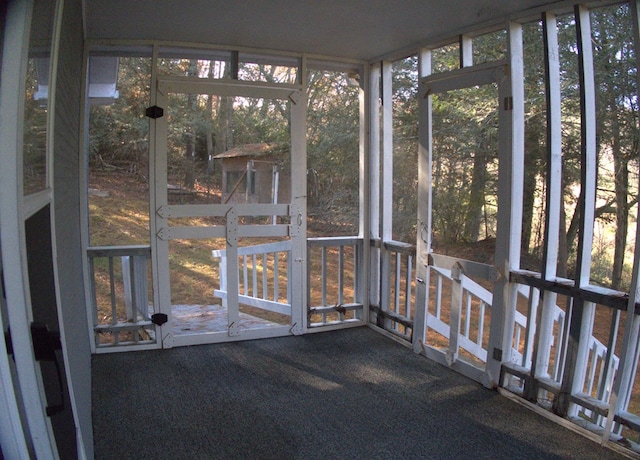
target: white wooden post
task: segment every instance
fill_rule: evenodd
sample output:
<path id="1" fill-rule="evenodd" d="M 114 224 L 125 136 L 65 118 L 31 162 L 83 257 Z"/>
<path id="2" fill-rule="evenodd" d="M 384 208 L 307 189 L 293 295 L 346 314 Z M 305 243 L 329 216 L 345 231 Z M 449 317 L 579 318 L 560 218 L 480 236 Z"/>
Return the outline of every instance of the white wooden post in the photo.
<path id="1" fill-rule="evenodd" d="M 226 223 L 225 227 L 226 233 L 226 262 L 227 302 L 228 336 L 235 336 L 239 335 L 239 285 L 238 262 L 238 215 L 234 208 L 230 208 L 226 215 Z"/>
<path id="2" fill-rule="evenodd" d="M 459 37 L 460 59 L 460 66 L 461 68 L 473 66 L 473 39 L 467 35 L 462 35 Z"/>
<path id="3" fill-rule="evenodd" d="M 431 251 L 432 184 L 432 147 L 431 96 L 427 95 L 421 80 L 431 74 L 431 49 L 421 49 L 418 58 L 418 67 L 420 83 L 418 94 L 419 126 L 418 167 L 418 193 L 416 259 L 416 291 L 413 336 L 413 344 L 414 352 L 421 353 L 426 342 L 427 328 L 427 314 L 429 302 L 429 288 L 430 276 L 428 264 L 428 258 Z"/>
<path id="4" fill-rule="evenodd" d="M 517 292 L 509 282 L 510 270 L 519 268 L 522 221 L 523 188 L 524 166 L 524 87 L 522 25 L 514 22 L 508 22 L 509 74 L 499 85 L 499 142 L 498 151 L 499 165 L 498 188 L 498 209 L 495 263 L 501 278 L 494 284 L 493 303 L 491 310 L 491 320 L 485 380 L 485 386 L 493 387 L 498 385 L 502 362 L 510 361 L 511 348 Z"/>
<path id="5" fill-rule="evenodd" d="M 167 150 L 166 139 L 168 127 L 167 114 L 159 118 L 150 119 L 150 147 L 150 185 L 153 191 L 150 195 L 150 217 L 151 243 L 154 284 L 154 303 L 157 307 L 156 313 L 167 314 L 168 322 L 160 326 L 156 326 L 157 335 L 161 338 L 159 344 L 163 348 L 173 348 L 170 277 L 169 266 L 169 237 L 163 236 L 161 232 L 169 227 L 168 219 L 159 210 L 168 205 L 167 184 Z M 156 71 L 158 55 L 157 45 L 154 45 L 152 68 L 152 84 L 151 99 L 151 106 L 156 105 L 167 111 L 167 90 L 163 88 L 158 80 Z"/>
<path id="6" fill-rule="evenodd" d="M 589 285 L 596 193 L 596 128 L 595 85 L 589 11 L 585 6 L 575 5 L 575 13 L 580 81 L 581 123 L 581 190 L 578 202 L 580 218 L 575 280 L 576 288 Z M 588 342 L 591 335 L 591 320 L 595 304 L 583 301 L 580 297 L 575 297 L 572 308 L 567 350 L 567 359 L 560 393 L 554 401 L 554 411 L 561 415 L 576 415 L 577 407 L 569 402 L 571 395 L 582 391 L 588 358 Z"/>
<path id="7" fill-rule="evenodd" d="M 381 224 L 381 281 L 380 308 L 384 311 L 388 311 L 391 303 L 390 295 L 391 259 L 391 253 L 384 248 L 384 242 L 392 240 L 393 174 L 393 111 L 392 88 L 392 62 L 383 61 L 382 66 L 382 180 L 382 194 L 381 199 L 382 203 Z M 391 320 L 384 319 L 385 328 L 390 328 Z"/>
<path id="8" fill-rule="evenodd" d="M 380 127 L 380 89 L 381 67 L 376 65 L 370 67 L 369 78 L 369 122 L 370 128 L 369 157 L 368 161 L 369 167 L 368 183 L 369 187 L 369 226 L 371 239 L 380 239 L 380 142 L 381 138 Z M 369 303 L 380 306 L 380 248 L 370 249 Z"/>
<path id="9" fill-rule="evenodd" d="M 31 321 L 30 302 L 28 295 L 27 263 L 23 248 L 24 238 L 24 226 L 22 170 L 22 122 L 24 115 L 25 80 L 33 2 L 29 0 L 16 0 L 7 4 L 3 54 L 0 76 L 0 165 L 0 240 L 6 302 L 14 352 L 14 358 L 30 439 L 37 458 L 55 458 L 58 454 L 49 418 L 45 414 L 45 399 L 41 392 L 38 367 L 34 357 L 29 325 Z M 0 416 L 0 439 L 4 442 L 6 436 L 16 434 L 16 438 L 9 441 L 7 451 L 25 453 L 25 435 L 15 401 L 7 400 L 12 410 Z M 0 383 L 12 387 L 1 390 L 0 397 L 16 388 L 5 371 L 7 366 L 1 366 Z"/>
<path id="10" fill-rule="evenodd" d="M 458 355 L 462 305 L 463 293 L 464 272 L 460 263 L 456 263 L 451 268 L 451 275 L 452 279 L 451 288 L 451 303 L 449 327 L 449 343 L 446 355 L 446 359 L 449 366 L 453 365 L 457 361 Z"/>
<path id="11" fill-rule="evenodd" d="M 290 261 L 288 265 L 288 285 L 291 289 L 290 302 L 292 306 L 291 319 L 291 333 L 296 334 L 305 333 L 307 325 L 305 306 L 305 301 L 308 287 L 307 268 L 307 243 L 306 239 L 307 231 L 307 179 L 306 122 L 306 111 L 307 103 L 304 91 L 296 91 L 290 95 L 291 127 L 291 184 L 290 213 L 291 225 L 290 229 L 291 243 Z M 303 65 L 307 61 L 303 60 Z"/>
<path id="12" fill-rule="evenodd" d="M 355 277 L 356 285 L 356 302 L 362 302 L 363 308 L 359 319 L 369 322 L 369 306 L 370 302 L 369 289 L 371 282 L 368 269 L 371 262 L 371 204 L 372 198 L 370 176 L 371 172 L 370 155 L 371 143 L 369 137 L 372 103 L 372 99 L 369 94 L 372 89 L 372 75 L 369 68 L 367 64 L 360 70 L 361 82 L 359 93 L 359 216 L 359 224 L 358 235 L 363 241 L 361 249 L 357 252 Z"/>
<path id="13" fill-rule="evenodd" d="M 547 113 L 547 169 L 545 231 L 542 275 L 545 280 L 555 280 L 558 260 L 559 242 L 559 224 L 561 216 L 562 196 L 562 138 L 560 72 L 558 38 L 556 16 L 550 13 L 545 13 L 543 20 L 545 50 Z M 548 368 L 553 337 L 553 327 L 557 298 L 557 294 L 550 291 L 544 291 L 542 310 L 540 317 L 540 323 L 537 332 L 537 345 L 532 364 L 532 377 L 549 377 Z"/>
<path id="14" fill-rule="evenodd" d="M 640 350 L 638 346 L 640 329 L 640 315 L 635 315 L 635 306 L 640 300 L 640 225 L 636 221 L 636 231 L 634 259 L 631 284 L 627 306 L 625 327 L 619 362 L 620 366 L 615 379 L 611 393 L 609 410 L 602 441 L 607 441 L 612 431 L 615 415 L 627 409 L 630 399 L 638 364 Z M 640 0 L 630 2 L 631 16 L 633 27 L 633 37 L 635 52 L 636 68 L 640 70 Z M 636 73 L 636 83 L 640 86 L 640 74 Z M 640 206 L 636 205 L 636 216 L 640 216 Z"/>

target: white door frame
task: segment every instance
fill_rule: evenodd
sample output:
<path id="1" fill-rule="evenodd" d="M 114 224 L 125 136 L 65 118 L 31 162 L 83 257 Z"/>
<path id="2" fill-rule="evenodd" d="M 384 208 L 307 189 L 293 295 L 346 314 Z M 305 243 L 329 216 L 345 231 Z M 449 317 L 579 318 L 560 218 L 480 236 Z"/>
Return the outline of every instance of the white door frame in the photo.
<path id="1" fill-rule="evenodd" d="M 32 449 L 38 458 L 59 458 L 51 423 L 44 410 L 47 404 L 38 364 L 35 359 L 31 340 L 30 325 L 32 318 L 26 256 L 24 222 L 31 206 L 24 202 L 22 182 L 22 148 L 24 108 L 25 80 L 33 2 L 29 0 L 9 2 L 7 13 L 1 74 L 0 99 L 0 207 L 0 239 L 5 293 L 15 362 L 26 420 L 30 431 L 28 435 L 23 430 L 16 401 L 9 400 L 16 396 L 7 364 L 3 337 L 2 355 L 0 366 L 0 379 L 10 411 L 0 418 L 0 430 L 4 448 L 4 438 L 9 435 L 17 437 L 7 445 L 7 457 L 16 452 L 23 458 L 30 458 L 25 449 Z M 37 196 L 37 202 L 50 200 L 49 192 L 45 191 Z"/>
<path id="2" fill-rule="evenodd" d="M 166 180 L 167 176 L 167 153 L 166 138 L 168 126 L 166 115 L 151 121 L 154 147 L 150 161 L 150 175 L 153 193 L 151 213 L 152 217 L 152 259 L 155 303 L 159 312 L 167 315 L 168 322 L 159 328 L 163 349 L 174 346 L 278 336 L 303 333 L 306 327 L 303 314 L 306 295 L 306 101 L 301 87 L 294 85 L 270 85 L 266 83 L 244 82 L 233 80 L 214 81 L 194 78 L 174 77 L 158 77 L 155 98 L 156 105 L 166 109 L 168 93 L 193 94 L 213 94 L 217 95 L 287 100 L 291 103 L 291 200 L 288 205 L 168 205 Z M 230 287 L 238 284 L 237 246 L 233 240 L 242 235 L 242 226 L 237 225 L 237 215 L 250 215 L 264 206 L 278 208 L 287 206 L 291 221 L 289 225 L 264 226 L 271 228 L 256 229 L 246 236 L 289 236 L 291 240 L 291 294 L 291 324 L 241 333 L 232 325 L 238 324 L 238 290 Z M 229 309 L 229 330 L 225 332 L 174 337 L 172 333 L 170 278 L 168 262 L 169 252 L 168 240 L 178 238 L 227 238 L 227 303 L 233 307 Z M 168 216 L 176 212 L 185 212 L 189 215 L 200 215 L 204 209 L 207 215 L 227 216 L 226 226 L 183 228 L 172 230 L 168 224 Z"/>
<path id="3" fill-rule="evenodd" d="M 510 298 L 508 277 L 494 284 L 494 299 L 491 308 L 491 334 L 488 349 L 488 355 L 484 371 L 463 361 L 453 360 L 447 357 L 447 352 L 427 345 L 429 322 L 427 312 L 429 300 L 429 278 L 428 257 L 432 250 L 431 245 L 432 220 L 431 216 L 432 202 L 432 187 L 431 168 L 432 156 L 431 95 L 445 93 L 449 91 L 496 83 L 498 88 L 499 136 L 498 154 L 500 175 L 498 190 L 499 200 L 498 231 L 500 236 L 505 237 L 505 221 L 510 222 L 510 208 L 505 210 L 505 198 L 509 193 L 509 184 L 505 182 L 504 177 L 510 176 L 513 165 L 510 160 L 511 148 L 508 142 L 511 138 L 512 109 L 506 103 L 511 95 L 511 83 L 506 61 L 498 61 L 427 76 L 420 79 L 420 157 L 419 182 L 428 185 L 420 190 L 418 206 L 418 221 L 427 224 L 419 233 L 417 244 L 418 258 L 417 277 L 423 280 L 426 287 L 422 288 L 424 304 L 419 305 L 422 331 L 417 332 L 421 343 L 416 345 L 418 350 L 431 359 L 449 367 L 454 367 L 463 374 L 488 386 L 492 385 L 495 365 L 491 350 L 504 348 L 501 328 L 509 314 Z M 458 345 L 453 341 L 454 352 L 457 353 Z M 450 325 L 452 332 L 456 325 Z"/>

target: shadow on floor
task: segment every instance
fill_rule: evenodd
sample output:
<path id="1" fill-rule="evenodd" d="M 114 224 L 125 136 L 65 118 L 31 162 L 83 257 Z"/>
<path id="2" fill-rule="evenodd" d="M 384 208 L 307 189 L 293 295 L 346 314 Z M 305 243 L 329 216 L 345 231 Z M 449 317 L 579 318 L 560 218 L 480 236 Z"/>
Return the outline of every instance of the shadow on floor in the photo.
<path id="1" fill-rule="evenodd" d="M 93 357 L 93 416 L 96 459 L 314 459 L 471 458 L 476 459 L 621 458 L 614 453 L 544 418 L 460 375 L 421 356 L 366 327 L 302 336 L 160 350 L 98 355 Z"/>

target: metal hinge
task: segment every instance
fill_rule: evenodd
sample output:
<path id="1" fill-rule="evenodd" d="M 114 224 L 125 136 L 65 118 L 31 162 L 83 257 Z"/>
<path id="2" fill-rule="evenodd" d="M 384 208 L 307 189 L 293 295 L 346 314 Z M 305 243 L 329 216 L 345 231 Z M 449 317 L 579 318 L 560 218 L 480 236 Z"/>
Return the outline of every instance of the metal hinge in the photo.
<path id="1" fill-rule="evenodd" d="M 4 274 L 4 272 L 1 268 L 0 271 L 0 280 L 1 288 L 0 286 L 2 297 L 2 298 L 6 300 L 6 292 Z"/>
<path id="2" fill-rule="evenodd" d="M 6 346 L 8 356 L 9 355 L 13 355 L 14 352 L 13 349 L 11 334 L 10 328 L 8 328 L 4 333 L 5 346 Z"/>
<path id="3" fill-rule="evenodd" d="M 148 118 L 155 119 L 160 118 L 164 115 L 164 111 L 163 108 L 153 105 L 155 106 L 148 107 L 145 112 L 145 113 Z"/>
<path id="4" fill-rule="evenodd" d="M 513 97 L 511 96 L 504 98 L 504 110 L 509 111 L 513 110 Z"/>
<path id="5" fill-rule="evenodd" d="M 151 322 L 157 325 L 160 326 L 168 322 L 168 315 L 163 313 L 156 313 L 151 316 Z"/>

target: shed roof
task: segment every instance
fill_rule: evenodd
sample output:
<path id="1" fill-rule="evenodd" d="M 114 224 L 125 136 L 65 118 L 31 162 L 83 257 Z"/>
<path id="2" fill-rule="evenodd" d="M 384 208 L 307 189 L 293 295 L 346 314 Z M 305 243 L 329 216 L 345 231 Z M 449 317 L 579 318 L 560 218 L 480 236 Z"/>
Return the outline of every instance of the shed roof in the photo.
<path id="1" fill-rule="evenodd" d="M 214 156 L 214 159 L 247 157 L 258 157 L 276 153 L 281 153 L 282 150 L 279 144 L 275 143 L 253 143 L 251 144 L 246 144 L 235 147 L 224 152 Z"/>

